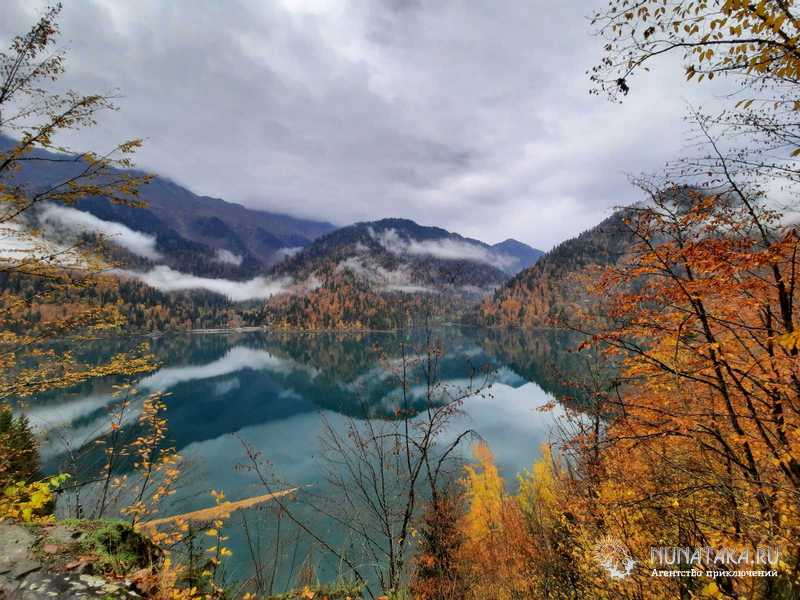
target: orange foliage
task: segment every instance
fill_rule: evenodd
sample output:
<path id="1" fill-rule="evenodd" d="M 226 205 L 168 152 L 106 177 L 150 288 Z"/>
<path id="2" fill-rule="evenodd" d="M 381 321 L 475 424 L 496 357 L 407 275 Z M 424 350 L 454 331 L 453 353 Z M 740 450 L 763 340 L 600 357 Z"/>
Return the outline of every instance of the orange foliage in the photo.
<path id="1" fill-rule="evenodd" d="M 613 361 L 622 363 L 620 377 L 583 404 L 583 413 L 568 410 L 558 461 L 548 455 L 520 480 L 519 494 L 508 496 L 485 448 L 477 451 L 479 466 L 467 468 L 468 509 L 460 525 L 465 538 L 459 564 L 470 597 L 495 598 L 794 598 L 800 588 L 800 337 L 796 313 L 800 239 L 793 228 L 782 225 L 780 216 L 749 195 L 683 193 L 654 193 L 648 206 L 630 211 L 627 224 L 637 242 L 628 258 L 608 268 L 594 290 L 603 318 L 585 312 L 574 319 L 595 343 Z M 727 565 L 733 568 L 775 570 L 775 577 L 651 577 L 651 547 L 731 548 L 756 554 L 758 548 L 780 547 L 780 560 L 766 565 Z M 602 543 L 628 554 L 633 561 L 625 577 L 614 577 L 600 564 L 597 549 Z M 719 565 L 701 562 L 691 565 L 700 571 L 719 569 Z"/>

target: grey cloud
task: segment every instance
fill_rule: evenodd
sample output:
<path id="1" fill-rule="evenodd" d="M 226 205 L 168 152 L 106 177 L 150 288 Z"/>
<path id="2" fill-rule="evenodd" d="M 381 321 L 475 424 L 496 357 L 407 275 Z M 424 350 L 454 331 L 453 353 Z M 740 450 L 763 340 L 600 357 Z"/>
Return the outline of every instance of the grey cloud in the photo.
<path id="1" fill-rule="evenodd" d="M 65 4 L 62 31 L 69 52 L 67 86 L 88 91 L 121 90 L 120 111 L 103 117 L 97 128 L 63 137 L 76 148 L 104 149 L 130 136 L 146 138 L 138 162 L 143 167 L 168 175 L 197 192 L 268 209 L 345 224 L 391 216 L 406 217 L 492 242 L 512 237 L 544 249 L 602 220 L 610 207 L 638 199 L 625 173 L 656 169 L 681 149 L 684 100 L 713 100 L 706 88 L 688 86 L 672 62 L 637 80 L 627 101 L 619 106 L 589 95 L 585 72 L 600 56 L 602 42 L 590 36 L 587 15 L 606 0 L 555 3 L 543 0 L 501 0 L 497 2 L 354 0 L 346 4 L 321 0 L 260 2 L 195 0 L 125 2 L 121 0 L 90 0 Z M 5 37 L 26 27 L 45 1 L 9 0 L 0 4 L 0 36 Z"/>

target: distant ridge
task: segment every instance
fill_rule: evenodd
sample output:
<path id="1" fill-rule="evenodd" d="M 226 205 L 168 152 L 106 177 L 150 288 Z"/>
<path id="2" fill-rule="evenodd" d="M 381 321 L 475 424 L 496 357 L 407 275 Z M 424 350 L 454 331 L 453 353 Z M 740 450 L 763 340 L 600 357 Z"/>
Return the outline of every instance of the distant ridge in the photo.
<path id="1" fill-rule="evenodd" d="M 402 287 L 440 289 L 444 287 L 493 287 L 505 281 L 509 275 L 502 267 L 516 261 L 515 257 L 503 254 L 481 241 L 465 237 L 438 227 L 420 225 L 409 219 L 387 218 L 370 222 L 361 222 L 338 229 L 319 238 L 297 254 L 275 267 L 275 273 L 303 279 L 325 267 L 333 265 L 340 270 L 350 270 L 366 279 L 385 277 L 384 286 L 398 290 Z"/>
<path id="2" fill-rule="evenodd" d="M 150 183 L 141 189 L 142 198 L 147 204 L 147 208 L 133 208 L 111 204 L 102 198 L 88 198 L 79 202 L 75 208 L 88 212 L 103 220 L 120 223 L 136 231 L 157 236 L 157 249 L 165 256 L 165 263 L 179 270 L 205 276 L 245 277 L 264 271 L 285 256 L 282 251 L 306 246 L 320 236 L 337 228 L 330 223 L 298 218 L 283 214 L 249 208 L 221 199 L 198 195 L 165 177 L 155 176 Z M 61 181 L 80 168 L 79 162 L 25 162 L 15 178 L 16 182 L 33 190 Z M 215 253 L 222 249 L 241 259 L 238 265 L 214 262 Z M 11 149 L 16 144 L 11 138 L 0 135 L 0 151 Z M 54 158 L 57 154 L 38 149 L 30 155 L 45 158 Z M 134 263 L 138 262 L 127 256 Z"/>
<path id="3" fill-rule="evenodd" d="M 514 273 L 521 271 L 535 264 L 544 253 L 544 252 L 517 240 L 510 238 L 491 246 L 501 252 L 519 259 Z"/>
<path id="4" fill-rule="evenodd" d="M 516 263 L 516 258 L 502 253 L 485 243 L 436 227 L 424 226 L 407 219 L 388 218 L 370 222 L 362 222 L 336 230 L 319 238 L 300 252 L 275 266 L 271 274 L 275 277 L 288 277 L 297 282 L 304 282 L 306 290 L 303 294 L 281 295 L 268 300 L 265 307 L 267 324 L 280 328 L 335 329 L 344 328 L 362 328 L 383 329 L 411 326 L 415 321 L 426 322 L 428 317 L 450 317 L 473 306 L 510 276 L 504 269 Z"/>

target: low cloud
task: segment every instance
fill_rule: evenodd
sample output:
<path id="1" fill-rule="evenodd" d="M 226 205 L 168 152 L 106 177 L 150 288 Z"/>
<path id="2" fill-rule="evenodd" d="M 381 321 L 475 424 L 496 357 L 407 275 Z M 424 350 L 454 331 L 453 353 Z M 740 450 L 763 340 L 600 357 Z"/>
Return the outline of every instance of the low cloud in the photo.
<path id="1" fill-rule="evenodd" d="M 287 258 L 291 257 L 303 250 L 303 247 L 300 246 L 296 247 L 284 247 L 277 250 L 275 254 L 278 260 L 283 260 Z"/>
<path id="2" fill-rule="evenodd" d="M 362 259 L 358 257 L 351 257 L 338 264 L 337 270 L 348 270 L 356 276 L 385 291 L 395 291 L 407 293 L 436 293 L 435 289 L 418 284 L 414 282 L 410 269 L 404 266 L 394 271 L 390 271 L 371 261 Z"/>
<path id="3" fill-rule="evenodd" d="M 73 234 L 88 233 L 99 234 L 106 238 L 110 241 L 138 256 L 152 260 L 157 260 L 161 258 L 161 254 L 156 250 L 156 240 L 155 236 L 139 232 L 119 223 L 102 220 L 89 213 L 72 208 L 50 204 L 45 206 L 38 215 L 46 235 L 57 236 L 66 230 Z"/>
<path id="4" fill-rule="evenodd" d="M 86 261 L 78 250 L 67 245 L 57 243 L 34 234 L 27 225 L 17 222 L 8 222 L 0 226 L 0 262 L 15 265 L 25 262 L 34 261 L 65 267 L 81 268 L 86 266 Z"/>
<path id="5" fill-rule="evenodd" d="M 217 250 L 212 260 L 219 263 L 228 264 L 237 266 L 241 266 L 243 260 L 243 256 L 234 253 L 226 249 L 217 249 Z"/>
<path id="6" fill-rule="evenodd" d="M 435 240 L 425 240 L 407 239 L 403 237 L 394 229 L 388 229 L 378 232 L 370 229 L 370 235 L 387 250 L 395 254 L 401 254 L 427 256 L 445 260 L 464 260 L 488 264 L 505 271 L 513 268 L 519 261 L 515 258 L 475 243 L 447 238 Z"/>
<path id="7" fill-rule="evenodd" d="M 176 271 L 167 266 L 159 265 L 146 272 L 127 270 L 115 270 L 116 274 L 137 279 L 150 286 L 164 292 L 170 292 L 194 290 L 204 290 L 223 295 L 235 302 L 268 298 L 281 293 L 293 291 L 292 278 L 269 279 L 259 276 L 247 281 L 238 281 L 201 277 Z"/>
<path id="8" fill-rule="evenodd" d="M 473 285 L 464 285 L 459 288 L 463 294 L 467 296 L 480 297 L 484 297 L 487 293 L 495 289 L 498 286 L 490 286 L 483 288 Z"/>

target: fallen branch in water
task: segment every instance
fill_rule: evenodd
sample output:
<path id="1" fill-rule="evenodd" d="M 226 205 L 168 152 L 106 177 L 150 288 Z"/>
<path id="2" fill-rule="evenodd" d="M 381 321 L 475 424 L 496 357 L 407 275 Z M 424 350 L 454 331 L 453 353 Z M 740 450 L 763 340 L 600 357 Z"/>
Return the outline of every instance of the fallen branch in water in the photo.
<path id="1" fill-rule="evenodd" d="M 215 506 L 195 511 L 148 521 L 141 523 L 141 528 L 151 528 L 170 523 L 180 521 L 208 521 L 228 517 L 233 511 L 252 507 L 279 497 L 288 495 L 300 489 L 296 487 L 267 494 L 252 497 L 237 501 L 227 501 Z"/>

